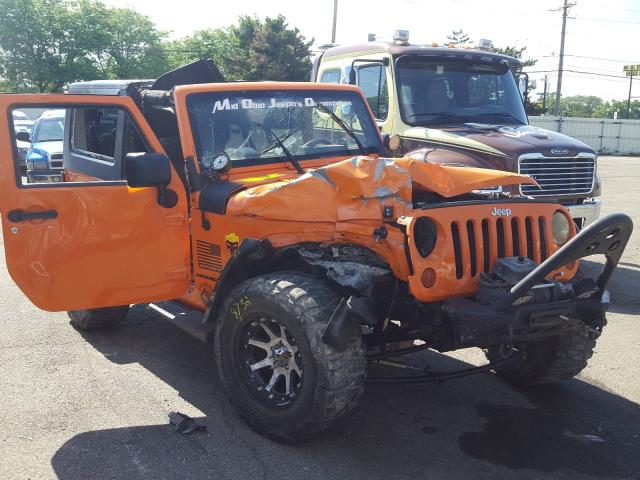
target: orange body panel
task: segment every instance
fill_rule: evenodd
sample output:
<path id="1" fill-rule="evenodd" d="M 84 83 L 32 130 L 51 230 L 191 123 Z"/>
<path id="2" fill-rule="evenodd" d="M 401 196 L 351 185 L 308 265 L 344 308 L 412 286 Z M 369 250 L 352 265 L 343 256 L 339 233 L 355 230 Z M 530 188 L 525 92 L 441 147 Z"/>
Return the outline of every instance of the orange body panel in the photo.
<path id="1" fill-rule="evenodd" d="M 124 182 L 106 182 L 90 184 L 30 185 L 19 187 L 14 175 L 1 176 L 3 226 L 8 269 L 16 282 L 35 304 L 47 310 L 78 309 L 177 298 L 194 308 L 204 309 L 224 267 L 245 238 L 268 239 L 275 248 L 309 242 L 325 244 L 355 244 L 372 250 L 388 263 L 395 277 L 407 282 L 414 297 L 426 302 L 475 293 L 480 272 L 491 268 L 499 255 L 531 255 L 538 263 L 558 249 L 549 236 L 552 214 L 563 207 L 552 203 L 444 204 L 425 209 L 413 209 L 415 190 L 431 191 L 443 197 L 453 197 L 481 188 L 536 182 L 527 176 L 492 170 L 444 166 L 408 158 L 387 159 L 375 156 L 326 158 L 300 162 L 308 172 L 300 176 L 288 163 L 233 168 L 227 177 L 245 187 L 229 198 L 225 216 L 198 210 L 199 192 L 191 194 L 191 221 L 188 217 L 185 190 L 174 170 L 170 188 L 178 194 L 178 204 L 169 210 L 157 205 L 155 188 L 130 189 Z M 178 86 L 174 95 L 184 157 L 197 157 L 185 102 L 189 93 L 260 89 L 353 90 L 362 95 L 357 87 L 301 83 L 261 83 Z M 66 105 L 116 105 L 126 109 L 153 150 L 162 153 L 160 144 L 130 97 L 118 97 L 29 95 L 0 98 L 0 113 L 6 117 L 11 106 L 31 104 Z M 417 252 L 412 235 L 416 218 L 426 215 L 437 224 L 438 240 L 433 253 L 423 260 Z M 29 211 L 54 209 L 60 213 L 57 219 L 8 223 L 6 212 L 15 209 Z M 3 172 L 14 171 L 8 129 L 0 130 L 0 144 L 4 145 L 0 161 Z M 436 281 L 429 289 L 422 284 L 421 274 L 427 267 L 436 270 Z M 509 208 L 513 216 L 501 221 L 490 214 L 492 207 Z M 82 183 L 93 179 L 80 173 L 67 171 L 68 179 Z M 540 230 L 531 226 L 540 221 L 549 225 L 543 248 Z M 560 279 L 570 279 L 577 266 L 554 273 Z M 498 243 L 497 224 L 504 220 L 503 245 Z M 452 243 L 452 228 L 459 229 L 459 246 Z M 374 231 L 383 227 L 387 238 L 376 238 Z M 209 231 L 202 227 L 203 216 L 211 224 Z M 480 233 L 487 224 L 486 236 Z"/>
<path id="2" fill-rule="evenodd" d="M 42 184 L 19 186 L 20 180 L 14 173 L 11 132 L 9 128 L 0 128 L 0 168 L 4 173 L 0 177 L 2 223 L 7 264 L 11 276 L 33 303 L 43 309 L 51 311 L 90 308 L 143 302 L 177 297 L 185 292 L 189 283 L 189 245 L 186 196 L 184 189 L 175 171 L 170 186 L 178 195 L 178 204 L 169 210 L 157 204 L 155 188 L 131 189 L 123 182 L 101 182 L 88 185 L 76 184 Z M 10 118 L 10 108 L 21 106 L 110 105 L 126 109 L 151 148 L 162 153 L 162 147 L 131 99 L 127 97 L 112 97 L 61 95 L 13 95 L 0 97 L 0 114 L 3 119 Z M 36 211 L 56 210 L 58 218 L 11 223 L 6 216 L 10 210 Z"/>

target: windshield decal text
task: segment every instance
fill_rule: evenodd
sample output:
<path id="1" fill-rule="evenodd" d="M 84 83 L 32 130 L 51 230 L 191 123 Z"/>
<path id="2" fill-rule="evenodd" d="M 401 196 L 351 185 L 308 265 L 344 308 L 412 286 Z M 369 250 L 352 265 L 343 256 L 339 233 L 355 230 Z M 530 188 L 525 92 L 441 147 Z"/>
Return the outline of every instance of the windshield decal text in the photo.
<path id="1" fill-rule="evenodd" d="M 213 107 L 212 114 L 220 111 L 245 109 L 267 109 L 280 108 L 284 109 L 291 108 L 295 108 L 314 107 L 318 104 L 328 107 L 336 107 L 351 106 L 352 102 L 348 100 L 337 100 L 317 101 L 310 97 L 303 98 L 303 101 L 293 100 L 278 100 L 272 97 L 267 101 L 258 101 L 250 99 L 243 99 L 233 102 L 228 98 L 220 100 L 216 100 Z"/>

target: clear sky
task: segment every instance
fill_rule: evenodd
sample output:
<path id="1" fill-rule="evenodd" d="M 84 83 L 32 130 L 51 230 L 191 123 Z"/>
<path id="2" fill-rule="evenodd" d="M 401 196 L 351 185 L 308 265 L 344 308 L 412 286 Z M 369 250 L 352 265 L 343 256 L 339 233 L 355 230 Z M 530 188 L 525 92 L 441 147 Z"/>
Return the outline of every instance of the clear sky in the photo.
<path id="1" fill-rule="evenodd" d="M 411 41 L 417 43 L 443 42 L 453 29 L 463 29 L 475 41 L 481 38 L 491 39 L 496 46 L 513 45 L 527 48 L 527 54 L 540 60 L 530 71 L 549 71 L 550 91 L 555 91 L 561 26 L 561 11 L 552 11 L 562 5 L 562 0 L 515 1 L 511 0 L 339 0 L 336 42 L 342 44 L 366 41 L 368 32 L 390 37 L 395 29 L 409 29 Z M 603 75 L 623 76 L 622 68 L 625 63 L 640 63 L 640 0 L 577 0 L 577 5 L 571 8 L 567 26 L 565 67 L 568 71 L 563 78 L 563 95 L 595 95 L 608 99 L 627 99 L 629 80 L 576 73 L 586 71 Z M 153 19 L 160 28 L 169 31 L 174 38 L 190 34 L 195 30 L 221 27 L 234 23 L 239 15 L 274 16 L 281 13 L 308 38 L 313 38 L 317 46 L 330 41 L 334 0 L 208 0 L 182 0 L 164 3 L 156 0 L 105 0 L 110 5 L 133 8 Z M 529 77 L 538 81 L 538 91 L 542 91 L 544 73 L 532 73 Z M 631 94 L 640 98 L 640 78 Z"/>

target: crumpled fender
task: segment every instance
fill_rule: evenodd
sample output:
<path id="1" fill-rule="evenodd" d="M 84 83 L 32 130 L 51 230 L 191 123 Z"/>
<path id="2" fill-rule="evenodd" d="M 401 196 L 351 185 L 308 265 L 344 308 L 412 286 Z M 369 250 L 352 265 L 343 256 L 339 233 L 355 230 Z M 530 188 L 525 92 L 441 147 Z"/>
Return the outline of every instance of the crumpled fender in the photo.
<path id="1" fill-rule="evenodd" d="M 312 170 L 296 178 L 258 186 L 241 191 L 230 198 L 227 207 L 227 215 L 248 215 L 281 220 L 294 220 L 310 222 L 335 222 L 349 220 L 370 220 L 382 218 L 382 206 L 393 208 L 394 217 L 412 209 L 412 188 L 420 188 L 434 192 L 445 197 L 451 197 L 482 188 L 526 183 L 537 184 L 531 177 L 514 173 L 478 168 L 455 167 L 425 162 L 410 158 L 391 159 L 359 156 Z"/>

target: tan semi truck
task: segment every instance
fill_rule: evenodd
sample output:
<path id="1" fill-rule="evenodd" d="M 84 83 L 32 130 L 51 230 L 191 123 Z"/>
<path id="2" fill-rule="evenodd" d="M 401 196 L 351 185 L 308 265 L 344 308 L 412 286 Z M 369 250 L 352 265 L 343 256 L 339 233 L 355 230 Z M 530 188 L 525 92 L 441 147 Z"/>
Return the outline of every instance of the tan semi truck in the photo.
<path id="1" fill-rule="evenodd" d="M 435 162 L 511 171 L 531 175 L 540 186 L 525 185 L 495 190 L 522 194 L 542 199 L 556 199 L 568 208 L 579 229 L 598 219 L 600 211 L 600 184 L 597 172 L 596 152 L 586 145 L 568 136 L 529 125 L 523 102 L 526 82 L 520 80 L 522 64 L 518 59 L 491 52 L 491 41 L 480 41 L 480 48 L 458 48 L 409 44 L 407 31 L 397 31 L 392 42 L 371 41 L 367 43 L 329 47 L 315 58 L 311 79 L 318 82 L 356 84 L 362 89 L 383 133 L 400 135 L 402 139 L 401 153 Z"/>

